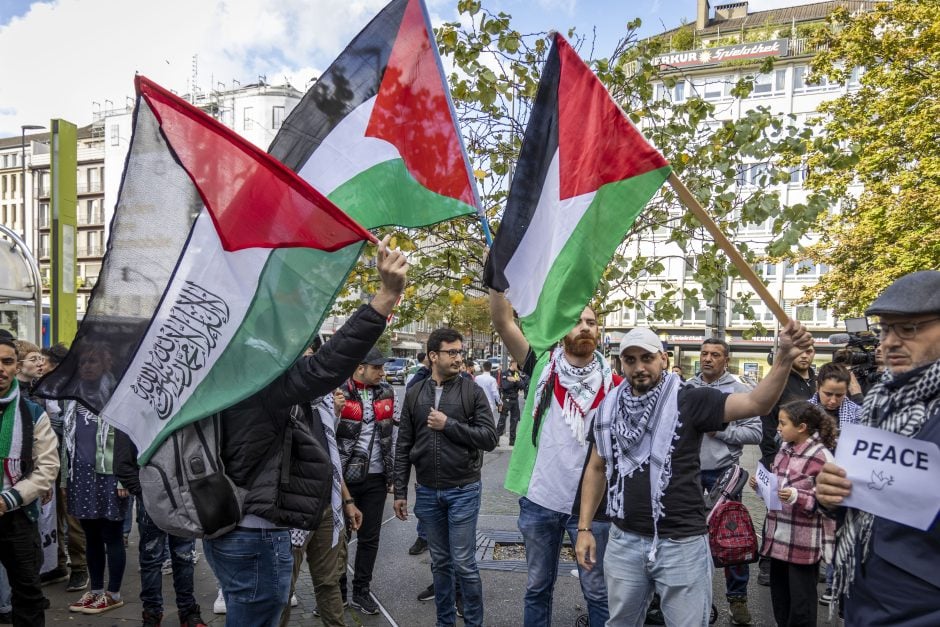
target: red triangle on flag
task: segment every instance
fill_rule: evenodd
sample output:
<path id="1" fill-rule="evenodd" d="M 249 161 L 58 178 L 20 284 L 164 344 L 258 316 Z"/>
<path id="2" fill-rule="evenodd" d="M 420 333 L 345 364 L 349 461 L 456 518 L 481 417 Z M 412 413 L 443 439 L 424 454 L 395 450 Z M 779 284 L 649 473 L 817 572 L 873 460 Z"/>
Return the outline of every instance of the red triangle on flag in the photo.
<path id="1" fill-rule="evenodd" d="M 561 66 L 558 89 L 558 134 L 560 197 L 566 199 L 595 191 L 603 185 L 633 177 L 669 165 L 660 153 L 650 145 L 611 97 L 601 82 L 564 38 L 556 33 L 555 38 Z"/>
<path id="2" fill-rule="evenodd" d="M 445 87 L 443 74 L 430 36 L 420 0 L 409 0 L 389 59 L 365 135 L 387 141 L 397 148 L 407 169 L 421 185 L 441 195 L 457 199 L 471 206 L 477 205 L 456 124 Z"/>
<path id="3" fill-rule="evenodd" d="M 142 76 L 136 76 L 137 94 L 144 98 L 157 119 L 170 146 L 198 190 L 214 222 L 224 249 L 230 251 L 251 248 L 305 247 L 333 251 L 362 240 L 376 241 L 372 235 L 286 166 L 195 107 Z"/>

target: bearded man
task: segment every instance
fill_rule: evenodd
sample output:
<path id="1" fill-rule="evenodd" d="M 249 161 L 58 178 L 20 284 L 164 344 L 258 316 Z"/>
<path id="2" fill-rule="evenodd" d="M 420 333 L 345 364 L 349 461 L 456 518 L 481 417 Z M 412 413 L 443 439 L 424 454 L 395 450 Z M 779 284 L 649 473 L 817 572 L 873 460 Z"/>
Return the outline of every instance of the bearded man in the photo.
<path id="1" fill-rule="evenodd" d="M 493 324 L 514 359 L 523 366 L 522 371 L 532 380 L 505 484 L 506 488 L 521 495 L 518 525 L 524 539 L 528 572 L 524 606 L 524 623 L 526 627 L 550 625 L 553 593 L 563 536 L 567 532 L 573 545 L 577 538 L 579 484 L 589 449 L 586 442 L 597 408 L 607 391 L 620 382 L 620 378 L 613 374 L 604 356 L 597 350 L 599 329 L 595 312 L 589 306 L 584 309 L 576 325 L 564 338 L 561 346 L 539 357 L 532 351 L 521 330 L 514 322 L 511 306 L 501 292 L 490 289 L 490 305 Z M 590 571 L 579 567 L 579 578 L 588 610 L 589 624 L 593 627 L 604 625 L 608 620 L 607 596 L 602 563 L 609 522 L 599 520 L 592 526 L 598 550 L 598 564 Z"/>

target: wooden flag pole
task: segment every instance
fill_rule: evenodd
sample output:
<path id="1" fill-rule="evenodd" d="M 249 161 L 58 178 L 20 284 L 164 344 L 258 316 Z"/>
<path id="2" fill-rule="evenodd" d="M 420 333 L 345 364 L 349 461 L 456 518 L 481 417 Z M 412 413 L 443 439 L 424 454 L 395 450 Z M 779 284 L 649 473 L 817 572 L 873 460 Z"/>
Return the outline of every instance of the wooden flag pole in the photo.
<path id="1" fill-rule="evenodd" d="M 729 240 L 674 172 L 670 172 L 668 181 L 678 195 L 681 201 L 703 225 L 719 246 L 728 256 L 743 278 L 745 278 L 757 294 L 771 310 L 781 325 L 786 325 L 789 318 L 778 301 L 774 299 L 767 288 L 738 250 Z"/>

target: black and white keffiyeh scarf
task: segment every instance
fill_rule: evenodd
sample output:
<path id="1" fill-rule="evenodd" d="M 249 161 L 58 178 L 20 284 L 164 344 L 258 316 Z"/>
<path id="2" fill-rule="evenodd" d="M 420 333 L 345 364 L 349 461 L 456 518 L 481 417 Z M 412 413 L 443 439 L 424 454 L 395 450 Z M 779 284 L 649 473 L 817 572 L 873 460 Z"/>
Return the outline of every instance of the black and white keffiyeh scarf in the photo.
<path id="1" fill-rule="evenodd" d="M 579 444 L 583 445 L 586 440 L 586 432 L 590 425 L 586 418 L 593 406 L 595 399 L 600 391 L 610 389 L 612 382 L 612 370 L 602 354 L 596 350 L 591 362 L 585 366 L 581 367 L 571 365 L 564 356 L 564 348 L 558 347 L 553 350 L 549 362 L 542 372 L 536 386 L 535 399 L 542 399 L 546 393 L 550 397 L 554 395 L 554 389 L 545 389 L 550 385 L 554 387 L 556 378 L 559 385 L 565 390 L 564 400 L 561 404 L 561 416 Z M 544 410 L 542 404 L 537 402 L 534 406 L 534 414 Z M 541 416 L 533 415 L 537 423 Z"/>
<path id="2" fill-rule="evenodd" d="M 884 379 L 870 390 L 866 396 L 861 415 L 861 424 L 912 438 L 918 433 L 929 417 L 940 409 L 940 359 L 932 364 L 897 376 L 886 374 Z M 874 516 L 867 512 L 849 508 L 843 525 L 838 532 L 834 563 L 833 593 L 836 598 L 841 594 L 848 596 L 855 573 L 857 556 L 861 555 L 862 563 L 868 558 Z"/>
<path id="3" fill-rule="evenodd" d="M 345 520 L 342 499 L 341 483 L 342 479 L 340 472 L 341 465 L 335 435 L 335 424 L 337 419 L 335 413 L 332 395 L 327 395 L 315 401 L 311 405 L 317 419 L 321 420 L 328 446 L 332 472 L 331 483 L 331 495 L 330 506 L 332 517 L 332 536 L 331 547 L 336 547 L 341 533 L 345 533 Z M 291 544 L 299 548 L 304 546 L 311 532 L 303 529 L 290 529 Z"/>
<path id="4" fill-rule="evenodd" d="M 654 535 L 649 561 L 655 560 L 658 538 L 658 522 L 664 515 L 662 498 L 672 474 L 671 462 L 679 419 L 678 412 L 678 397 L 681 381 L 677 375 L 664 373 L 660 382 L 645 394 L 636 397 L 626 380 L 600 404 L 595 420 L 594 433 L 598 453 L 605 461 L 608 494 L 607 514 L 615 518 L 624 519 L 624 502 L 625 480 L 645 464 L 649 464 L 651 504 Z"/>

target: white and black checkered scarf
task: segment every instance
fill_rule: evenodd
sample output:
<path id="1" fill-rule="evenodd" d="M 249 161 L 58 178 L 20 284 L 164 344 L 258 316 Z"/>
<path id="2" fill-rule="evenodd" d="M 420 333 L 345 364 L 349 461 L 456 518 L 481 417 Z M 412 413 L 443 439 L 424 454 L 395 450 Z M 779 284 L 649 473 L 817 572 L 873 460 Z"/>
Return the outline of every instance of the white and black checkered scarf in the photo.
<path id="1" fill-rule="evenodd" d="M 660 382 L 643 395 L 635 396 L 630 385 L 626 380 L 601 402 L 595 420 L 594 433 L 598 454 L 605 462 L 608 495 L 607 514 L 618 519 L 624 519 L 624 502 L 625 480 L 645 464 L 649 463 L 651 506 L 654 539 L 649 556 L 650 561 L 655 559 L 658 536 L 658 521 L 663 517 L 662 497 L 671 479 L 672 470 L 671 465 L 676 429 L 679 423 L 678 406 L 678 392 L 682 383 L 677 375 L 664 373 Z"/>
<path id="2" fill-rule="evenodd" d="M 886 374 L 884 379 L 870 390 L 866 396 L 862 411 L 861 424 L 873 427 L 912 438 L 917 434 L 930 416 L 940 408 L 940 359 L 932 364 L 897 376 Z M 874 516 L 867 512 L 849 508 L 843 525 L 838 532 L 834 564 L 833 594 L 837 599 L 840 594 L 848 594 L 855 575 L 857 557 L 860 552 L 862 563 L 868 558 Z"/>

